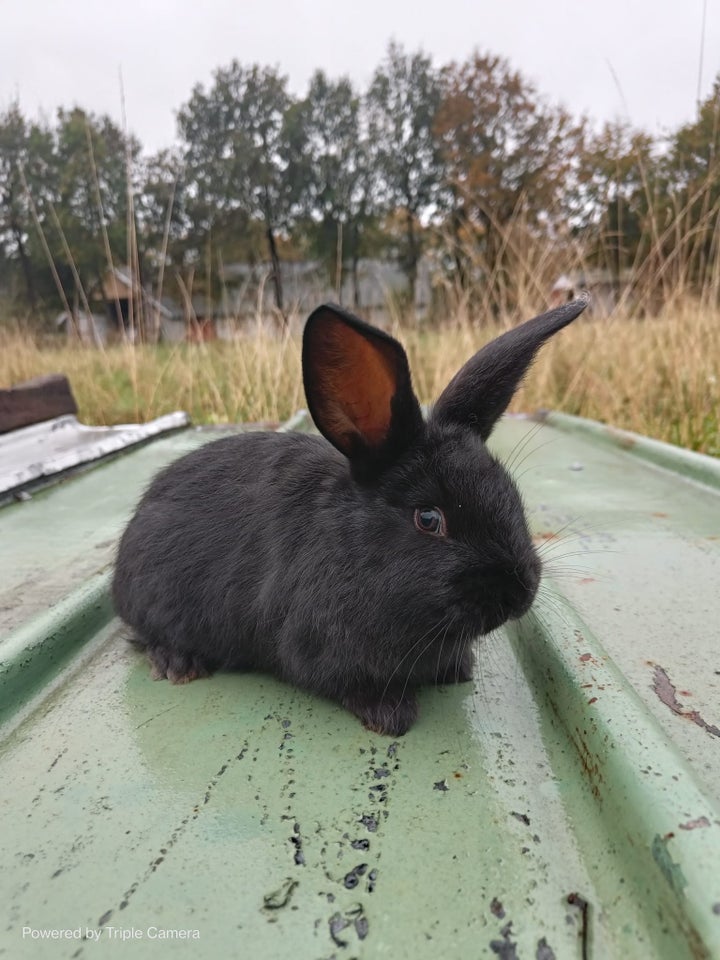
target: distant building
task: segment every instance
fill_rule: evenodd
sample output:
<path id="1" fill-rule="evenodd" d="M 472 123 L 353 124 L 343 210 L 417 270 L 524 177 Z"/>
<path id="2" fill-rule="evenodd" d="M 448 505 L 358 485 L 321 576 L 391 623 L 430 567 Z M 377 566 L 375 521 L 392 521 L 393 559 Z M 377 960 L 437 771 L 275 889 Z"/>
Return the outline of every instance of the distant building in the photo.
<path id="1" fill-rule="evenodd" d="M 320 303 L 328 301 L 341 302 L 344 306 L 361 309 L 366 316 L 379 312 L 386 312 L 391 301 L 406 296 L 408 278 L 395 262 L 366 258 L 358 261 L 355 277 L 349 264 L 344 266 L 340 290 L 331 282 L 326 266 L 319 261 L 284 262 L 281 267 L 284 304 L 287 312 L 305 315 Z M 226 291 L 224 306 L 224 314 L 242 320 L 273 312 L 275 305 L 271 263 L 256 264 L 237 263 L 224 265 L 223 280 Z M 433 291 L 433 279 L 439 268 L 431 257 L 422 257 L 418 264 L 414 308 L 420 316 L 431 306 Z"/>
<path id="2" fill-rule="evenodd" d="M 86 345 L 102 346 L 108 343 L 112 324 L 107 314 L 91 313 L 84 311 L 78 311 L 73 314 L 64 311 L 56 317 L 55 324 L 58 329 L 65 331 L 70 339 L 76 339 Z"/>
<path id="3" fill-rule="evenodd" d="M 170 309 L 154 297 L 142 286 L 129 267 L 125 266 L 108 268 L 99 284 L 90 291 L 90 301 L 103 307 L 110 321 L 108 331 L 117 331 L 121 337 L 135 341 L 140 334 L 142 338 L 153 341 L 158 339 L 162 321 L 170 316 Z"/>
<path id="4" fill-rule="evenodd" d="M 222 295 L 216 300 L 203 293 L 190 294 L 178 301 L 166 296 L 159 300 L 140 284 L 127 266 L 118 266 L 106 271 L 101 281 L 88 293 L 92 311 L 80 310 L 71 315 L 64 311 L 55 322 L 67 330 L 68 335 L 89 344 L 103 345 L 116 340 L 138 340 L 178 342 L 203 342 L 215 339 L 230 339 L 250 323 L 276 316 L 271 263 L 235 263 L 224 266 L 222 277 Z M 346 267 L 343 272 L 341 289 L 336 289 L 329 280 L 326 267 L 319 261 L 283 262 L 281 267 L 285 311 L 288 316 L 303 318 L 321 302 L 340 300 L 346 306 L 361 309 L 366 316 L 386 314 L 389 302 L 405 295 L 408 280 L 398 266 L 390 261 L 363 259 L 358 262 L 355 275 Z M 420 315 L 430 307 L 434 265 L 428 257 L 418 263 L 415 308 Z"/>

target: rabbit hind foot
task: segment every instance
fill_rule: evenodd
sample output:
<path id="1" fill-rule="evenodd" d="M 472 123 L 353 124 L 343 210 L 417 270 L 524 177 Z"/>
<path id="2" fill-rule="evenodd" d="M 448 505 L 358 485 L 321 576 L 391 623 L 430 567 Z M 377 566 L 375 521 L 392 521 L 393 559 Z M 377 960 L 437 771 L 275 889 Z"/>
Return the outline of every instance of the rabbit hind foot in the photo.
<path id="1" fill-rule="evenodd" d="M 146 652 L 151 664 L 151 676 L 153 680 L 167 679 L 173 684 L 185 684 L 198 679 L 209 677 L 213 671 L 203 659 L 202 657 L 192 652 L 170 649 L 166 647 L 156 645 L 146 647 Z"/>

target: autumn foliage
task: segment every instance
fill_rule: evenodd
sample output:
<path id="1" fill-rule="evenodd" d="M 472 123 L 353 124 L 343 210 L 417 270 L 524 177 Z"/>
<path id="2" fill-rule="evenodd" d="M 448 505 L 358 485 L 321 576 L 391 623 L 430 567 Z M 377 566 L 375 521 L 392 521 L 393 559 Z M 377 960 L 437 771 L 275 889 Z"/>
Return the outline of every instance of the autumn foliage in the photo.
<path id="1" fill-rule="evenodd" d="M 645 310 L 689 294 L 717 304 L 720 293 L 720 77 L 690 123 L 661 139 L 617 122 L 600 125 L 548 101 L 522 73 L 501 57 L 476 51 L 466 62 L 435 66 L 427 55 L 391 44 L 365 90 L 317 70 L 302 98 L 291 95 L 286 79 L 276 68 L 233 62 L 218 69 L 208 86 L 197 85 L 178 111 L 177 144 L 152 156 L 110 119 L 77 108 L 60 110 L 52 122 L 29 119 L 15 102 L 0 115 L 0 292 L 11 312 L 38 319 L 59 307 L 79 310 L 110 263 L 129 263 L 153 290 L 217 292 L 226 263 L 268 261 L 276 305 L 284 313 L 283 266 L 288 260 L 317 259 L 338 290 L 345 274 L 356 280 L 358 261 L 369 256 L 397 261 L 407 278 L 407 304 L 412 306 L 420 258 L 430 253 L 442 278 L 439 293 L 473 313 L 498 315 L 545 296 L 559 272 L 596 270 L 636 291 L 631 307 Z"/>

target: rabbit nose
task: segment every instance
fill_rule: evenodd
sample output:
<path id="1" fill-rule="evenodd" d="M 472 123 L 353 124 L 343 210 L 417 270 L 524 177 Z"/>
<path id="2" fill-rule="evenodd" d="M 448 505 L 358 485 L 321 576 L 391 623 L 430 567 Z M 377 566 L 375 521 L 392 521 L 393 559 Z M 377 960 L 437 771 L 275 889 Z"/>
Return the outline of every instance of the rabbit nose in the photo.
<path id="1" fill-rule="evenodd" d="M 534 601 L 539 585 L 541 573 L 541 562 L 534 550 L 523 561 L 517 565 L 513 571 L 512 578 L 508 578 L 508 598 L 510 602 L 509 606 L 511 610 L 507 619 L 518 619 L 528 611 Z"/>
<path id="2" fill-rule="evenodd" d="M 504 620 L 518 619 L 524 615 L 530 608 L 536 596 L 539 578 L 531 577 L 522 577 L 516 572 L 510 574 L 506 572 L 501 582 L 496 581 L 495 601 L 504 613 Z"/>
<path id="3" fill-rule="evenodd" d="M 486 629 L 492 629 L 511 619 L 518 619 L 528 611 L 534 601 L 539 584 L 541 567 L 539 558 L 534 553 L 522 559 L 479 566 L 464 579 L 464 587 L 482 611 L 487 624 Z"/>
<path id="4" fill-rule="evenodd" d="M 533 587 L 519 586 L 507 605 L 507 620 L 515 620 L 520 618 L 529 610 L 533 603 L 537 592 L 537 584 Z"/>

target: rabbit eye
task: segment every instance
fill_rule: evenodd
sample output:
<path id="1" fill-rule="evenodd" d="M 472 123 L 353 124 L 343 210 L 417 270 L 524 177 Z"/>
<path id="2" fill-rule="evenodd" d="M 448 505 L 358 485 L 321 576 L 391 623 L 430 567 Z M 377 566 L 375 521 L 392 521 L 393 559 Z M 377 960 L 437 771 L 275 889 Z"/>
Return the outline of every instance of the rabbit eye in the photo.
<path id="1" fill-rule="evenodd" d="M 446 521 L 443 513 L 438 507 L 421 507 L 414 510 L 414 522 L 417 529 L 422 532 L 438 536 L 446 536 Z"/>

